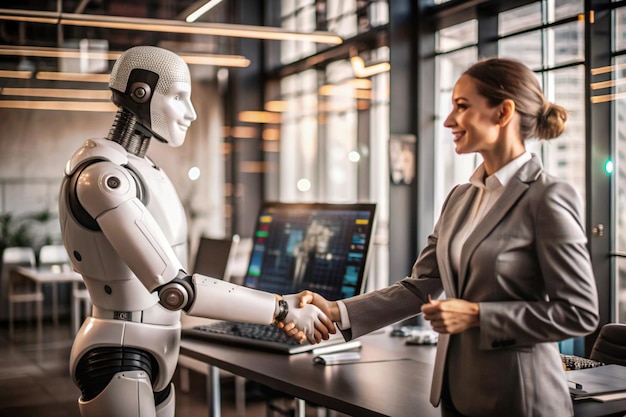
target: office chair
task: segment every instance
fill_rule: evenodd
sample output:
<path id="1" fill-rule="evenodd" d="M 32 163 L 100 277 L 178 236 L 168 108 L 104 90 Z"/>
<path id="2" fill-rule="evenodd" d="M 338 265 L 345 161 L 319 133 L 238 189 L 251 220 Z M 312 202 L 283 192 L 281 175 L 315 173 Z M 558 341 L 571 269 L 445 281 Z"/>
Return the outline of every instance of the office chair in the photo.
<path id="1" fill-rule="evenodd" d="M 40 321 L 43 314 L 43 307 L 44 295 L 31 280 L 25 278 L 15 272 L 14 269 L 19 266 L 25 266 L 34 267 L 36 263 L 35 253 L 33 247 L 6 247 L 2 254 L 2 288 L 6 293 L 9 310 L 9 337 L 13 339 L 14 331 L 14 304 L 36 303 L 37 308 L 38 326 L 40 327 Z M 30 307 L 27 311 L 27 318 L 30 318 Z"/>
<path id="2" fill-rule="evenodd" d="M 626 367 L 626 324 L 610 323 L 603 326 L 595 342 L 590 355 L 590 359 L 608 364 L 618 364 Z"/>

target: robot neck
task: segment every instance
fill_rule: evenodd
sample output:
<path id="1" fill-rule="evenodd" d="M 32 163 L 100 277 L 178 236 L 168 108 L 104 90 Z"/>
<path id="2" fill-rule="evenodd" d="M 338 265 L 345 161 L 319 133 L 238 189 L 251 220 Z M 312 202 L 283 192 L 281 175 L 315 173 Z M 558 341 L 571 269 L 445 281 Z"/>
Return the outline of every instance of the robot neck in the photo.
<path id="1" fill-rule="evenodd" d="M 140 157 L 144 157 L 150 142 L 151 134 L 139 124 L 137 124 L 137 117 L 125 108 L 119 107 L 116 116 L 107 138 L 108 139 L 120 144 L 127 152 Z"/>

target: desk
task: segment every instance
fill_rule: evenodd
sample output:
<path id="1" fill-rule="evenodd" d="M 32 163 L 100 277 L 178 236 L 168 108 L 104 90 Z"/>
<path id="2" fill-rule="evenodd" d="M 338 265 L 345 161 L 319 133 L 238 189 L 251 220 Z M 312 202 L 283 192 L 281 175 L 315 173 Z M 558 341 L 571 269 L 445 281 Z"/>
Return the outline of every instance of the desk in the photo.
<path id="1" fill-rule="evenodd" d="M 207 363 L 217 372 L 216 367 L 266 385 L 308 402 L 354 416 L 440 417 L 440 409 L 432 406 L 429 401 L 432 371 L 435 355 L 435 346 L 404 345 L 402 338 L 389 337 L 388 331 L 361 337 L 362 345 L 360 363 L 329 366 L 314 364 L 312 353 L 305 353 L 291 356 L 188 338 L 182 338 L 181 353 Z M 604 403 L 590 401 L 574 403 L 575 417 L 598 417 L 619 412 L 626 412 L 626 400 Z M 214 378 L 211 387 L 211 402 L 209 412 L 210 417 L 220 417 L 219 400 L 219 379 Z"/>
<path id="2" fill-rule="evenodd" d="M 71 269 L 61 267 L 55 268 L 47 267 L 43 268 L 29 267 L 18 267 L 15 272 L 23 277 L 31 280 L 35 283 L 37 292 L 42 293 L 42 286 L 45 284 L 55 284 L 68 282 L 72 283 L 72 294 L 74 294 L 78 288 L 79 284 L 83 282 L 81 275 Z M 58 300 L 57 285 L 52 285 L 52 312 L 54 325 L 58 325 Z M 42 335 L 42 324 L 43 314 L 41 302 L 38 302 L 37 316 L 38 336 L 40 339 Z M 78 314 L 75 301 L 72 307 L 72 316 Z M 73 316 L 73 323 L 77 323 Z M 74 329 L 75 334 L 78 329 Z"/>

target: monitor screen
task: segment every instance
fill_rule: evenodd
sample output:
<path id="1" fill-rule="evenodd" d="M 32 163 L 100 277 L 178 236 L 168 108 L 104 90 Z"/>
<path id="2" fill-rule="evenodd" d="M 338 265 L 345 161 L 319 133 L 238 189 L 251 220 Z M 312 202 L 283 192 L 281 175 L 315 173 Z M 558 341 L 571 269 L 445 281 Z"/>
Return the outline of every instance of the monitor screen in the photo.
<path id="1" fill-rule="evenodd" d="M 295 293 L 307 289 L 317 292 L 329 300 L 346 298 L 359 294 L 362 290 L 366 274 L 368 253 L 374 224 L 375 204 L 273 203 L 263 203 L 259 213 L 253 238 L 253 247 L 246 276 L 244 282 L 245 286 L 279 294 Z"/>

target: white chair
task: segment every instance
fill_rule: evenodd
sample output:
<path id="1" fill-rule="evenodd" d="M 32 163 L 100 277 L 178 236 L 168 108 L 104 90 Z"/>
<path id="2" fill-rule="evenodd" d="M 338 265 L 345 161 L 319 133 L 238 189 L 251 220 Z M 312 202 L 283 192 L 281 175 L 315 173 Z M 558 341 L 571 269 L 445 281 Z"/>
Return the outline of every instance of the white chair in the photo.
<path id="1" fill-rule="evenodd" d="M 64 246 L 62 245 L 56 245 L 43 245 L 39 251 L 39 266 L 51 266 L 56 265 L 61 266 L 70 264 L 69 256 Z"/>
<path id="2" fill-rule="evenodd" d="M 6 247 L 2 254 L 2 287 L 7 299 L 9 310 L 9 337 L 13 339 L 14 331 L 14 304 L 36 303 L 38 324 L 38 330 L 41 335 L 42 327 L 43 304 L 44 296 L 42 291 L 38 290 L 36 285 L 31 281 L 16 273 L 14 269 L 19 266 L 35 267 L 36 261 L 34 249 L 30 247 Z M 27 310 L 27 318 L 30 318 L 30 307 Z"/>

